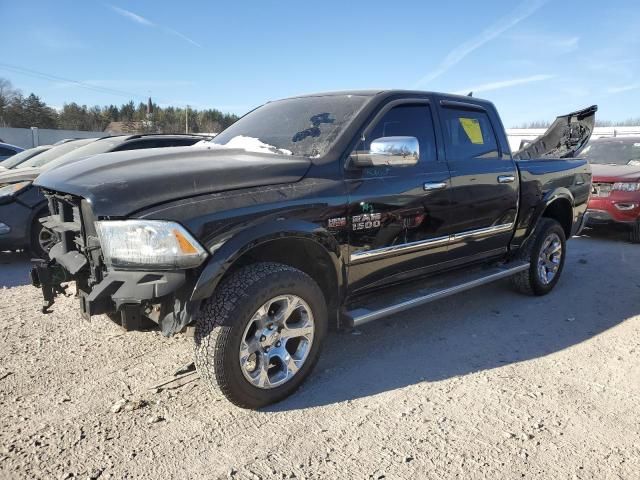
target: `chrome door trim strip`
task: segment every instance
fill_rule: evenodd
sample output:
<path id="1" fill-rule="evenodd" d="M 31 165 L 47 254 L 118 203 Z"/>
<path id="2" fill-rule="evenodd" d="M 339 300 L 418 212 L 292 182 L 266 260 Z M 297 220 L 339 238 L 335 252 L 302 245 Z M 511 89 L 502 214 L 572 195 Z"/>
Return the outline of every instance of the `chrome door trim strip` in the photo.
<path id="1" fill-rule="evenodd" d="M 407 253 L 418 250 L 433 248 L 458 242 L 470 238 L 482 238 L 511 231 L 515 223 L 511 223 L 467 231 L 456 234 L 420 241 L 413 242 L 376 249 L 367 251 L 357 252 L 350 255 L 350 262 L 354 262 L 403 253 Z"/>
<path id="2" fill-rule="evenodd" d="M 372 250 L 354 253 L 350 255 L 350 259 L 352 262 L 381 256 L 385 256 L 398 253 L 407 253 L 412 251 L 440 246 L 449 244 L 450 236 L 444 236 L 431 239 L 390 246 Z"/>
<path id="3" fill-rule="evenodd" d="M 456 242 L 468 238 L 481 238 L 492 235 L 496 234 L 503 233 L 512 229 L 514 223 L 509 223 L 468 231 L 462 232 L 451 236 L 451 242 Z"/>

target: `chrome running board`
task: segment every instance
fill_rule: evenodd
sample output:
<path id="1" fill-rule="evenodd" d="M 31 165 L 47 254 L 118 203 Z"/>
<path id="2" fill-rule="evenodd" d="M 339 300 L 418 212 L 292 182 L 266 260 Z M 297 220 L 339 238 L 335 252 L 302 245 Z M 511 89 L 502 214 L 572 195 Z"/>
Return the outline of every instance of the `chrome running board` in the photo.
<path id="1" fill-rule="evenodd" d="M 488 269 L 480 270 L 471 275 L 467 274 L 460 278 L 460 274 L 447 284 L 436 287 L 426 287 L 417 291 L 409 298 L 404 298 L 397 303 L 376 308 L 362 307 L 346 312 L 345 318 L 347 326 L 354 327 L 428 303 L 486 284 L 508 277 L 528 269 L 531 264 L 520 261 Z"/>

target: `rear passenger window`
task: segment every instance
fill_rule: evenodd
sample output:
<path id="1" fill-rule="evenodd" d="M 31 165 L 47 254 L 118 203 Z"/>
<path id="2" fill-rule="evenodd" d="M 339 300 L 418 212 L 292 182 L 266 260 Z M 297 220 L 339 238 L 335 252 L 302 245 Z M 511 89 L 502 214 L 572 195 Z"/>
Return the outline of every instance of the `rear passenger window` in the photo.
<path id="1" fill-rule="evenodd" d="M 383 137 L 400 136 L 409 136 L 416 137 L 419 143 L 420 157 L 420 161 L 432 161 L 436 159 L 435 137 L 430 109 L 428 105 L 420 104 L 414 105 L 403 105 L 392 108 L 383 116 L 367 136 L 364 147 L 365 151 L 369 151 L 371 142 L 376 139 Z"/>
<path id="2" fill-rule="evenodd" d="M 468 158 L 484 159 L 489 158 L 498 158 L 499 154 L 495 135 L 488 116 L 485 112 L 450 108 L 443 108 L 443 120 L 445 128 L 445 138 L 448 156 L 452 159 L 456 160 Z"/>
<path id="3" fill-rule="evenodd" d="M 192 139 L 187 138 L 183 139 L 174 139 L 162 146 L 190 146 L 194 144 L 198 141 L 200 140 L 196 139 Z"/>
<path id="4" fill-rule="evenodd" d="M 175 139 L 154 138 L 144 139 L 125 143 L 114 151 L 124 151 L 141 149 L 158 148 L 177 146 L 189 146 L 196 142 L 192 139 Z"/>

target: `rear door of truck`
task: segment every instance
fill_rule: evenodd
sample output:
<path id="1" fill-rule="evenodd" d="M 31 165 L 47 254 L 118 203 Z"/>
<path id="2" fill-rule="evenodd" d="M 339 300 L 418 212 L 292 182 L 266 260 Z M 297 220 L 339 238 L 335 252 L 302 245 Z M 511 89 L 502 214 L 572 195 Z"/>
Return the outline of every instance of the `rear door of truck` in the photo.
<path id="1" fill-rule="evenodd" d="M 443 133 L 446 157 L 451 175 L 451 196 L 455 213 L 453 223 L 455 233 L 450 244 L 449 253 L 451 260 L 472 261 L 500 255 L 506 251 L 513 233 L 517 211 L 519 192 L 519 180 L 516 166 L 504 137 L 504 130 L 495 110 L 490 104 L 451 100 L 445 98 L 438 101 L 438 110 Z"/>

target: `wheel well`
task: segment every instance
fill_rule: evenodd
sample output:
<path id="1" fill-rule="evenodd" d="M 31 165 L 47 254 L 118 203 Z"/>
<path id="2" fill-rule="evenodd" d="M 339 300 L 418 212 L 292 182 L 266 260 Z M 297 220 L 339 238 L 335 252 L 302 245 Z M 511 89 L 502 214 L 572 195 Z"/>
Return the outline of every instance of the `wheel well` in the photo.
<path id="1" fill-rule="evenodd" d="M 572 232 L 573 214 L 571 204 L 569 200 L 561 198 L 553 201 L 552 203 L 547 206 L 542 215 L 542 217 L 551 218 L 559 222 L 565 232 L 566 238 L 570 238 Z"/>
<path id="2" fill-rule="evenodd" d="M 32 209 L 31 217 L 29 221 L 28 230 L 29 241 L 30 241 L 33 233 L 33 227 L 34 225 L 42 215 L 48 213 L 48 203 L 43 203 L 39 205 Z"/>
<path id="3" fill-rule="evenodd" d="M 330 326 L 337 327 L 337 312 L 339 300 L 338 280 L 336 268 L 328 252 L 324 247 L 312 240 L 300 238 L 285 238 L 267 241 L 252 248 L 240 256 L 228 270 L 222 280 L 237 269 L 248 264 L 265 261 L 285 264 L 303 271 L 317 282 L 323 292 L 327 303 Z"/>

